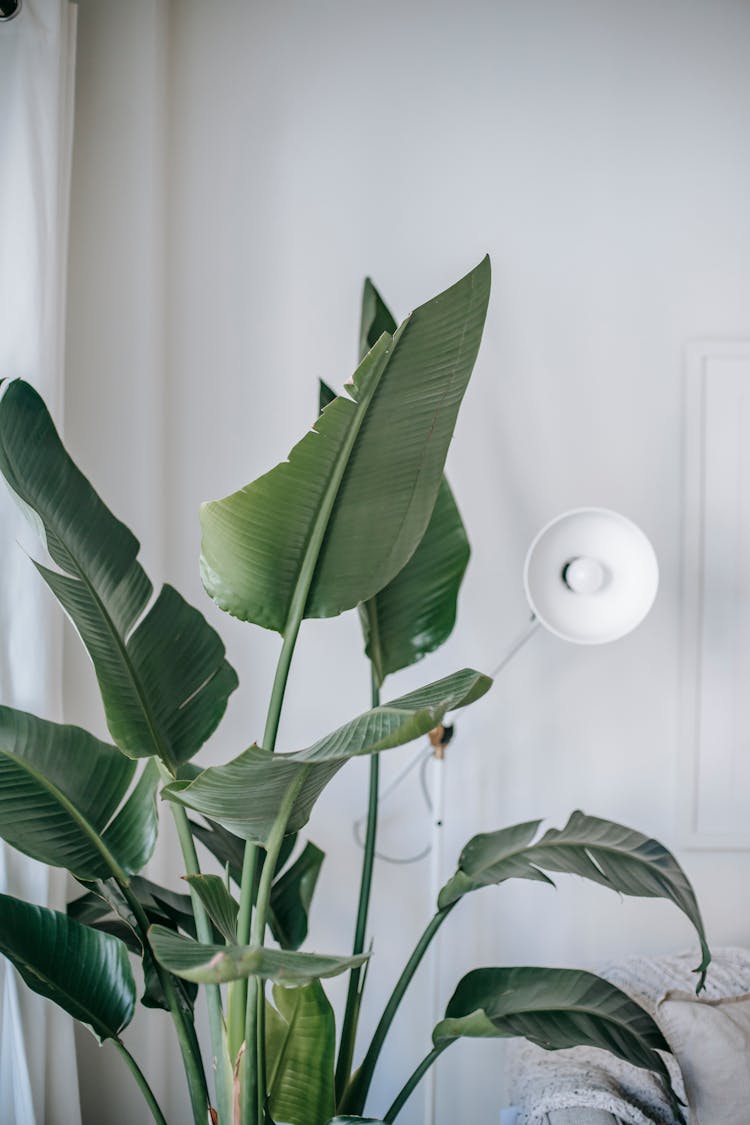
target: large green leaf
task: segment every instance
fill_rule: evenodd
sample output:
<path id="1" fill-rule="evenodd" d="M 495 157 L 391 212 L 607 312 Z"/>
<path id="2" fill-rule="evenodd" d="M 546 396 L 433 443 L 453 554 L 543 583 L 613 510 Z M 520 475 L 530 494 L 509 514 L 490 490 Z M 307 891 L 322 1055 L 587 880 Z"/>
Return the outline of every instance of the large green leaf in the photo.
<path id="1" fill-rule="evenodd" d="M 580 970 L 519 967 L 515 968 L 481 968 L 468 973 L 459 983 L 446 1009 L 445 1017 L 433 1030 L 433 1043 L 439 1046 L 461 1037 L 484 1038 L 521 1036 L 547 1050 L 584 1046 L 603 1048 L 635 1066 L 653 1071 L 662 1079 L 676 1110 L 677 1106 L 669 1084 L 669 1073 L 658 1051 L 669 1051 L 668 1044 L 652 1018 L 624 992 L 593 974 Z"/>
<path id="2" fill-rule="evenodd" d="M 26 903 L 6 895 L 0 895 L 0 951 L 11 960 L 29 987 L 35 992 L 55 1002 L 77 1020 L 89 1026 L 100 1041 L 117 1037 L 132 1019 L 135 1002 L 135 986 L 125 945 L 116 938 L 83 925 L 56 911 Z"/>
<path id="3" fill-rule="evenodd" d="M 164 788 L 163 795 L 215 820 L 237 835 L 261 844 L 265 842 L 289 788 L 294 784 L 301 784 L 288 823 L 288 831 L 297 831 L 307 822 L 315 802 L 326 785 L 347 759 L 401 745 L 427 733 L 440 723 L 447 712 L 465 706 L 482 696 L 492 684 L 489 678 L 471 670 L 465 670 L 361 715 L 304 750 L 287 754 L 273 754 L 255 745 L 226 765 L 208 768 L 191 783 L 175 782 Z M 305 775 L 300 782 L 300 769 Z"/>
<path id="4" fill-rule="evenodd" d="M 224 657 L 224 644 L 198 611 L 188 605 L 172 587 L 165 585 L 144 617 L 154 590 L 137 560 L 139 543 L 127 528 L 113 516 L 67 454 L 39 394 L 26 383 L 18 379 L 9 385 L 0 401 L 0 471 L 41 534 L 58 572 L 37 564 L 38 570 L 72 619 L 93 661 L 112 738 L 131 757 L 158 755 L 172 770 L 192 757 L 215 728 L 237 683 L 236 675 Z"/>
<path id="5" fill-rule="evenodd" d="M 626 895 L 666 898 L 686 914 L 698 933 L 702 954 L 698 989 L 702 988 L 706 971 L 711 959 L 699 908 L 690 882 L 672 854 L 659 842 L 627 827 L 575 811 L 563 829 L 550 829 L 534 843 L 540 821 L 527 822 L 489 834 L 481 834 L 470 840 L 460 855 L 458 870 L 439 893 L 438 906 L 442 910 L 470 891 L 513 878 L 520 878 L 552 882 L 543 872 L 548 871 L 577 874 Z"/>
<path id="6" fill-rule="evenodd" d="M 367 655 L 372 663 L 379 683 L 388 675 L 413 664 L 442 645 L 449 637 L 455 625 L 458 593 L 470 556 L 469 544 L 461 518 L 447 480 L 443 478 L 428 527 L 415 552 L 405 566 L 387 586 L 359 608 L 365 638 Z"/>
<path id="7" fill-rule="evenodd" d="M 149 929 L 151 945 L 158 960 L 165 968 L 184 979 L 206 984 L 219 984 L 255 976 L 291 986 L 307 983 L 311 980 L 338 975 L 365 962 L 370 954 L 354 957 L 340 957 L 318 954 L 276 950 L 260 946 L 216 945 L 202 944 L 156 924 Z"/>
<path id="8" fill-rule="evenodd" d="M 364 359 L 347 388 L 350 397 L 338 397 L 328 405 L 312 429 L 291 451 L 289 459 L 240 491 L 202 507 L 203 544 L 202 573 L 205 588 L 221 607 L 238 617 L 284 633 L 293 606 L 307 617 L 331 617 L 370 598 L 403 568 L 425 532 L 435 502 L 457 414 L 478 350 L 489 296 L 490 270 L 487 258 L 466 277 L 438 297 L 417 309 L 392 336 L 384 334 Z"/>
<path id="9" fill-rule="evenodd" d="M 290 988 L 275 985 L 273 991 L 274 1007 L 268 1004 L 266 1010 L 266 1047 L 269 1103 L 273 1119 L 293 1125 L 319 1125 L 335 1111 L 334 1089 L 335 1023 L 333 1010 L 319 981 L 314 981 L 302 987 Z"/>
<path id="10" fill-rule="evenodd" d="M 78 879 L 91 880 L 120 873 L 128 876 L 144 865 L 153 851 L 157 834 L 156 773 L 150 762 L 129 797 L 125 798 L 136 766 L 114 747 L 102 742 L 78 727 L 57 724 L 8 707 L 0 707 L 0 836 L 17 849 L 45 863 L 69 869 Z"/>
<path id="11" fill-rule="evenodd" d="M 368 655 L 380 685 L 387 675 L 409 666 L 436 649 L 447 640 L 455 624 L 458 593 L 470 556 L 469 542 L 448 482 L 443 477 L 427 529 L 412 556 L 403 568 L 387 585 L 360 607 L 360 614 Z M 360 359 L 374 345 L 382 333 L 394 334 L 397 324 L 369 277 L 364 283 L 360 332 Z M 331 391 L 321 383 L 321 410 Z"/>

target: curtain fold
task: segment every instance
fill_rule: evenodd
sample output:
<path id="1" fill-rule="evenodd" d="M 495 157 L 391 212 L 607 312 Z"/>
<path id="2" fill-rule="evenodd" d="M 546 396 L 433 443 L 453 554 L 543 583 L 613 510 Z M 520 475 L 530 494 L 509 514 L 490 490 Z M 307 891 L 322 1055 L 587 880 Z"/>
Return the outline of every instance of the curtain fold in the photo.
<path id="1" fill-rule="evenodd" d="M 60 424 L 63 399 L 63 352 L 70 167 L 72 148 L 76 10 L 67 0 L 26 0 L 18 16 L 0 27 L 0 378 L 22 377 L 36 386 Z M 72 1021 L 60 1010 L 29 991 L 4 959 L 0 959 L 0 1125 L 80 1125 Z M 0 701 L 54 719 L 61 719 L 62 637 L 60 616 L 21 547 L 34 548 L 34 539 L 4 488 L 0 505 Z M 29 901 L 61 908 L 65 900 L 63 875 L 3 847 L 0 857 L 0 889 Z"/>

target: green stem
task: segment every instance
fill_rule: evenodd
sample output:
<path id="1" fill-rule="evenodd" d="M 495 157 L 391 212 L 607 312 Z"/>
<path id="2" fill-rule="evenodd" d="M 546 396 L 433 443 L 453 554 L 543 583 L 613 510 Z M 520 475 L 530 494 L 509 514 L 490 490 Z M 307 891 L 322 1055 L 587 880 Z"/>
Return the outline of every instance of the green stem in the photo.
<path id="1" fill-rule="evenodd" d="M 205 985 L 213 1066 L 215 1071 L 216 1108 L 221 1125 L 230 1125 L 232 1110 L 232 1075 L 225 1042 L 221 992 L 219 985 Z M 187 875 L 199 875 L 200 869 L 196 850 L 185 807 L 170 801 Z M 190 891 L 198 941 L 210 945 L 214 940 L 214 934 L 208 914 L 199 896 L 191 884 Z"/>
<path id="2" fill-rule="evenodd" d="M 370 759 L 369 795 L 366 832 L 358 906 L 353 947 L 353 956 L 362 953 L 364 949 L 376 846 L 379 779 L 379 754 L 373 754 Z M 340 1099 L 349 1081 L 354 1053 L 361 1000 L 360 986 L 361 966 L 350 971 L 345 1011 L 335 1077 L 336 1098 Z M 374 664 L 371 669 L 372 681 L 372 708 L 380 706 L 380 692 Z"/>
<path id="3" fill-rule="evenodd" d="M 134 1058 L 119 1039 L 113 1039 L 112 1043 L 124 1060 L 134 1077 L 157 1125 L 167 1125 L 166 1120 L 150 1087 L 143 1073 Z"/>
<path id="4" fill-rule="evenodd" d="M 151 949 L 148 937 L 149 922 L 141 903 L 127 884 L 118 884 L 134 915 L 140 934 L 144 952 L 148 952 L 160 982 L 173 1019 L 186 1073 L 194 1119 L 197 1125 L 205 1125 L 210 1100 L 198 1042 L 193 1022 L 180 999 L 171 976 L 157 961 Z"/>
<path id="5" fill-rule="evenodd" d="M 260 1004 L 263 992 L 255 978 L 236 983 L 231 999 L 230 1012 L 230 1042 L 236 1051 L 245 1040 L 245 1051 L 242 1062 L 241 1099 L 242 1109 L 241 1120 L 262 1122 L 262 1116 L 255 1110 L 256 1118 L 247 1116 L 265 1097 L 265 1091 L 261 1091 L 257 1063 L 258 1053 L 263 1049 L 258 1031 Z M 285 633 L 275 674 L 263 738 L 263 747 L 274 752 L 282 707 L 292 659 L 302 619 L 303 604 L 293 621 L 291 616 Z M 249 944 L 254 924 L 253 905 L 259 846 L 247 840 L 245 847 L 240 893 L 240 906 L 237 925 L 238 945 Z M 269 853 L 265 858 L 262 877 L 272 880 L 279 850 L 272 861 Z M 309 582 L 304 593 L 306 599 Z M 261 891 L 259 887 L 258 898 L 260 902 Z"/>
<path id="6" fill-rule="evenodd" d="M 343 1113 L 361 1113 L 365 1102 L 380 1053 L 401 1002 L 432 940 L 442 924 L 456 904 L 455 903 L 436 913 L 426 927 L 408 961 L 387 1003 L 361 1066 L 344 1094 L 338 1109 Z"/>
<path id="7" fill-rule="evenodd" d="M 250 931 L 254 889 L 256 881 L 256 872 L 259 855 L 257 847 L 247 842 L 245 849 L 241 882 L 240 912 L 238 916 L 238 944 L 248 944 Z M 244 1039 L 248 984 L 246 978 L 229 984 L 228 995 L 228 1039 L 230 1059 L 235 1060 Z"/>
<path id="8" fill-rule="evenodd" d="M 255 977 L 249 979 L 248 986 L 246 1020 L 245 1053 L 243 1058 L 242 1095 L 242 1121 L 249 1120 L 255 1125 L 255 1119 L 244 1116 L 253 1112 L 252 1090 L 255 1094 L 256 1120 L 262 1123 L 266 1089 L 265 1076 L 265 1045 L 263 1032 L 264 1016 L 261 1005 L 264 1000 L 264 990 Z M 308 772 L 307 768 L 301 767 L 296 778 L 285 794 L 266 844 L 266 854 L 259 885 L 256 908 L 252 920 L 250 944 L 254 946 L 263 946 L 269 910 L 274 873 L 292 809 Z M 251 1074 L 255 1063 L 256 1075 Z"/>
<path id="9" fill-rule="evenodd" d="M 398 1114 L 425 1073 L 440 1055 L 454 1040 L 449 1040 L 433 1048 L 421 1062 L 409 1078 L 384 1117 L 385 1125 L 392 1125 Z"/>
<path id="10" fill-rule="evenodd" d="M 290 621 L 289 627 L 284 636 L 282 647 L 276 669 L 263 738 L 263 747 L 274 752 L 282 706 L 292 658 L 302 618 L 300 613 L 296 621 Z M 240 906 L 237 923 L 238 945 L 247 944 L 250 938 L 254 891 L 257 863 L 257 846 L 248 840 L 245 849 L 241 881 Z"/>

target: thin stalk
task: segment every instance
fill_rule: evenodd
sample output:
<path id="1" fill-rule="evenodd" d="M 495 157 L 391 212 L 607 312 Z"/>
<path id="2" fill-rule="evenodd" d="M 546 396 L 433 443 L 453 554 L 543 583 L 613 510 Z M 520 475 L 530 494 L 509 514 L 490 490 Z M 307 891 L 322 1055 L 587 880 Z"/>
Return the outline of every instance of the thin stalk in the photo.
<path id="1" fill-rule="evenodd" d="M 258 1006 L 260 999 L 264 999 L 264 991 L 258 978 L 251 976 L 247 981 L 246 1000 L 244 1052 L 240 1063 L 240 1122 L 244 1125 L 263 1125 L 262 1101 L 264 1093 L 260 1079 L 258 1048 L 259 1031 L 258 1026 Z"/>
<path id="2" fill-rule="evenodd" d="M 456 904 L 454 903 L 445 909 L 437 912 L 431 919 L 416 945 L 386 1005 L 362 1064 L 344 1094 L 338 1107 L 340 1113 L 360 1113 L 364 1105 L 380 1053 L 401 1002 L 432 940 L 442 924 Z"/>
<path id="3" fill-rule="evenodd" d="M 247 980 L 243 979 L 229 984 L 227 1020 L 230 1059 L 235 1060 L 245 1037 L 245 1021 L 247 1002 Z M 248 893 L 241 893 L 241 908 L 237 927 L 239 944 L 249 943 L 253 897 L 252 891 L 255 885 L 258 859 L 258 847 L 248 843 L 245 849 L 241 885 Z"/>
<path id="4" fill-rule="evenodd" d="M 118 1051 L 133 1075 L 157 1125 L 167 1125 L 166 1120 L 150 1087 L 143 1073 L 134 1058 L 119 1039 L 113 1039 L 112 1043 Z"/>
<path id="5" fill-rule="evenodd" d="M 264 990 L 259 987 L 257 979 L 252 978 L 235 984 L 231 998 L 229 1034 L 234 1051 L 245 1041 L 245 1051 L 241 1066 L 242 1073 L 241 1086 L 242 1121 L 252 1121 L 246 1114 L 265 1097 L 265 1090 L 261 1091 L 258 1073 L 257 1056 L 262 1047 L 257 1025 L 260 1021 L 260 997 L 264 999 Z M 263 747 L 274 752 L 282 706 L 292 659 L 302 618 L 304 603 L 293 621 L 289 621 L 276 669 L 263 737 Z M 258 846 L 249 841 L 245 845 L 240 893 L 240 906 L 237 925 L 238 944 L 245 945 L 250 942 L 253 925 L 253 902 L 258 856 Z M 263 874 L 272 880 L 279 850 L 272 862 L 268 853 L 263 866 Z M 256 1109 L 256 1117 L 259 1123 L 263 1120 Z M 258 900 L 262 894 L 259 887 Z"/>
<path id="6" fill-rule="evenodd" d="M 379 787 L 379 754 L 373 754 L 370 759 L 369 791 L 367 821 L 358 906 L 353 947 L 353 955 L 361 954 L 364 949 L 371 892 L 376 845 Z M 350 971 L 345 1011 L 336 1069 L 335 1084 L 337 1100 L 342 1096 L 349 1081 L 354 1053 L 361 1001 L 360 980 L 362 970 L 359 966 Z M 380 695 L 379 684 L 374 665 L 371 669 L 372 708 L 380 706 Z"/>
<path id="7" fill-rule="evenodd" d="M 221 1125 L 228 1125 L 231 1120 L 232 1092 L 232 1075 L 225 1043 L 221 992 L 219 985 L 205 985 L 213 1063 L 215 1073 L 216 1107 Z M 174 802 L 170 802 L 187 875 L 200 875 L 199 862 L 186 810 Z M 198 940 L 204 944 L 213 944 L 214 936 L 210 920 L 203 903 L 191 883 L 190 890 Z"/>
<path id="8" fill-rule="evenodd" d="M 243 1073 L 241 1085 L 242 1121 L 249 1120 L 255 1125 L 262 1123 L 266 1089 L 265 1076 L 265 1045 L 263 1032 L 264 1016 L 261 1006 L 264 1001 L 264 990 L 255 977 L 249 979 L 247 1001 L 245 1050 L 242 1067 Z M 266 844 L 266 855 L 259 885 L 256 908 L 252 920 L 250 945 L 263 946 L 269 910 L 274 872 L 293 806 L 306 777 L 308 770 L 302 766 L 297 777 L 285 794 Z M 256 1118 L 244 1116 L 251 1113 L 255 1108 Z M 256 1075 L 251 1074 L 255 1062 Z M 252 1097 L 253 1087 L 255 1095 L 255 1107 Z"/>
<path id="9" fill-rule="evenodd" d="M 384 1122 L 388 1125 L 392 1125 L 398 1114 L 425 1073 L 453 1040 L 449 1040 L 433 1048 L 417 1067 L 408 1080 L 384 1116 Z"/>
<path id="10" fill-rule="evenodd" d="M 302 618 L 301 611 L 296 621 L 290 621 L 289 626 L 285 632 L 281 651 L 276 669 L 264 732 L 262 745 L 266 750 L 274 751 L 282 707 L 292 658 Z M 253 895 L 257 864 L 257 845 L 248 841 L 245 848 L 241 881 L 240 906 L 237 924 L 238 944 L 247 944 L 250 938 L 253 903 Z"/>
<path id="11" fill-rule="evenodd" d="M 210 1100 L 198 1041 L 193 1023 L 180 1000 L 171 976 L 157 961 L 150 947 L 148 936 L 149 923 L 143 907 L 128 885 L 120 883 L 120 888 L 134 915 L 139 929 L 144 950 L 148 952 L 160 982 L 173 1019 L 187 1079 L 194 1119 L 197 1125 L 205 1125 Z"/>

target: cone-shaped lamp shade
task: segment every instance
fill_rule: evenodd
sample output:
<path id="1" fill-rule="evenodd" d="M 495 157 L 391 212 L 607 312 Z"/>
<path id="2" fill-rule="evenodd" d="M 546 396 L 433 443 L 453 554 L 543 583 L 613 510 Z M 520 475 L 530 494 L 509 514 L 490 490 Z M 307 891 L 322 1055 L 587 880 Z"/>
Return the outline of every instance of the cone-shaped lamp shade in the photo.
<path id="1" fill-rule="evenodd" d="M 529 548 L 524 569 L 524 585 L 531 608 L 540 623 L 557 636 L 574 643 L 595 644 L 616 640 L 634 629 L 645 617 L 653 604 L 658 586 L 658 563 L 650 541 L 636 525 L 620 514 L 601 508 L 580 508 L 559 516 L 542 529 Z"/>

